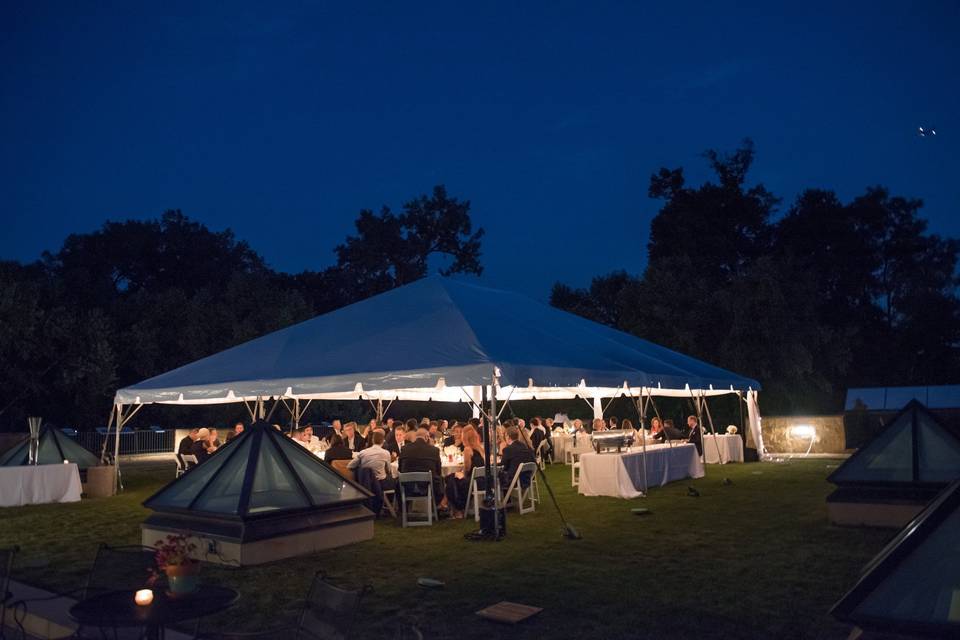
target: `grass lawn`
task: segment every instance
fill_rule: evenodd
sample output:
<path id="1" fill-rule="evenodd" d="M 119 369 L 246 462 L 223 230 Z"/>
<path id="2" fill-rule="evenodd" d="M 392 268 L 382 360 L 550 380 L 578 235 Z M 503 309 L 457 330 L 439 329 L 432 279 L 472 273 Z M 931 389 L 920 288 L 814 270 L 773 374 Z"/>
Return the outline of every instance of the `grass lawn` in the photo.
<path id="1" fill-rule="evenodd" d="M 557 464 L 546 471 L 568 520 L 580 530 L 584 540 L 563 540 L 557 515 L 548 501 L 535 514 L 508 516 L 509 537 L 498 543 L 467 543 L 462 535 L 474 529 L 474 521 L 444 521 L 431 528 L 402 529 L 389 520 L 378 520 L 373 541 L 259 567 L 239 569 L 204 569 L 205 579 L 235 586 L 242 594 L 240 604 L 216 623 L 225 629 L 263 629 L 281 625 L 293 616 L 315 570 L 323 569 L 337 579 L 373 585 L 375 591 L 364 603 L 360 637 L 391 637 L 398 619 L 417 624 L 427 637 L 502 638 L 844 638 L 847 630 L 826 615 L 830 606 L 854 581 L 861 568 L 892 535 L 892 531 L 832 528 L 826 522 L 825 497 L 832 488 L 824 481 L 836 461 L 808 460 L 774 464 L 708 466 L 707 477 L 652 490 L 648 498 L 629 501 L 578 496 L 570 485 L 569 468 Z M 139 525 L 148 512 L 139 503 L 173 475 L 173 463 L 161 468 L 127 467 L 127 491 L 114 498 L 85 500 L 75 504 L 0 509 L 0 546 L 18 544 L 23 549 L 14 570 L 15 578 L 54 589 L 73 589 L 81 585 L 97 543 L 138 544 Z M 504 599 L 543 607 L 544 612 L 514 628 L 478 619 L 472 612 Z M 415 583 L 422 575 L 447 582 L 444 589 L 425 590 Z M 629 509 L 648 506 L 653 515 L 637 517 Z M 699 499 L 686 496 L 688 483 L 701 491 Z M 734 482 L 728 487 L 720 483 L 725 476 Z"/>

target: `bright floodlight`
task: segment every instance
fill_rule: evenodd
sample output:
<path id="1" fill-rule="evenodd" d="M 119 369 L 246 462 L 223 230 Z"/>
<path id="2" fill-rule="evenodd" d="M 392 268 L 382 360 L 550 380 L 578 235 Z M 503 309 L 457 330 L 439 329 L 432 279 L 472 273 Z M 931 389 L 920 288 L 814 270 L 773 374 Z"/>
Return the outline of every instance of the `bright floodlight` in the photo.
<path id="1" fill-rule="evenodd" d="M 811 439 L 815 437 L 816 433 L 815 429 L 812 425 L 806 424 L 792 425 L 789 430 L 789 435 L 794 438 Z"/>

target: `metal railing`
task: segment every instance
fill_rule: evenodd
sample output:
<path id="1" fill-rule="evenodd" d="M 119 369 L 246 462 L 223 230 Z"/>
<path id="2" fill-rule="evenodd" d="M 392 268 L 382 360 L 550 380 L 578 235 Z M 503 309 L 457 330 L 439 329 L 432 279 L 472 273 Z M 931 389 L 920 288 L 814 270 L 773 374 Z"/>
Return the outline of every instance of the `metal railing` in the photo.
<path id="1" fill-rule="evenodd" d="M 120 455 L 131 455 L 153 453 L 166 453 L 174 451 L 175 429 L 165 430 L 125 430 L 120 433 Z M 98 455 L 102 451 L 105 439 L 109 439 L 106 451 L 113 453 L 116 433 L 107 434 L 101 431 L 82 431 L 75 434 L 68 434 L 82 446 Z"/>

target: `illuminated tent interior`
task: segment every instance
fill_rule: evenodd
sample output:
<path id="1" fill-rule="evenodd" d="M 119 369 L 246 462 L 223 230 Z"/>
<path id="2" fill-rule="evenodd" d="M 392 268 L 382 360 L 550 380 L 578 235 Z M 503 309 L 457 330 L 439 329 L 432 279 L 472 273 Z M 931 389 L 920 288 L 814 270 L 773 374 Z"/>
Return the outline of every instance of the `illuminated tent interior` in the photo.
<path id="1" fill-rule="evenodd" d="M 142 526 L 144 545 L 151 545 L 171 532 L 187 532 L 201 542 L 198 546 L 205 560 L 255 564 L 370 538 L 373 534 L 373 514 L 361 504 L 369 495 L 360 487 L 346 480 L 312 454 L 265 422 L 257 422 L 221 448 L 216 455 L 168 484 L 143 503 L 154 512 Z M 215 541 L 217 553 L 209 555 L 210 541 Z"/>
<path id="2" fill-rule="evenodd" d="M 960 435 L 946 426 L 917 400 L 911 400 L 886 427 L 831 474 L 827 480 L 839 487 L 827 500 L 831 520 L 838 524 L 900 527 L 908 521 L 945 486 L 960 477 Z"/>
<path id="3" fill-rule="evenodd" d="M 911 636 L 960 637 L 960 480 L 952 484 L 912 521 L 868 564 L 856 585 L 833 607 L 832 615 L 867 630 L 873 630 L 884 634 L 897 633 Z"/>

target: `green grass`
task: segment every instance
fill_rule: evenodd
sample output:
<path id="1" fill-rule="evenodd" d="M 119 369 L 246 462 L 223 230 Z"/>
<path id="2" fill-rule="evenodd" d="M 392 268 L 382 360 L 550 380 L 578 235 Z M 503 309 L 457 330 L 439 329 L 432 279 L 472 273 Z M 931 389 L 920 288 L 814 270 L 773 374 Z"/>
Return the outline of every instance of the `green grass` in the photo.
<path id="1" fill-rule="evenodd" d="M 232 585 L 243 594 L 239 605 L 216 623 L 231 629 L 262 629 L 280 625 L 293 616 L 314 572 L 319 569 L 348 582 L 372 584 L 375 591 L 364 604 L 361 637 L 391 637 L 398 619 L 417 624 L 427 637 L 488 638 L 605 638 L 844 638 L 847 630 L 826 615 L 830 606 L 852 584 L 864 563 L 881 548 L 892 532 L 828 526 L 824 499 L 831 489 L 825 481 L 833 461 L 809 460 L 775 464 L 709 466 L 707 477 L 652 490 L 648 499 L 627 500 L 579 497 L 570 485 L 568 468 L 558 465 L 546 471 L 566 516 L 584 536 L 580 541 L 564 540 L 554 508 L 546 500 L 535 514 L 508 516 L 509 537 L 498 543 L 470 543 L 462 535 L 474 529 L 474 521 L 444 521 L 430 528 L 403 529 L 388 520 L 379 520 L 372 541 L 291 560 L 237 570 L 205 569 L 205 579 Z M 74 504 L 0 509 L 0 545 L 20 544 L 22 550 L 14 576 L 32 583 L 66 591 L 81 584 L 97 543 L 128 544 L 139 542 L 139 525 L 148 512 L 139 503 L 173 475 L 170 469 L 129 469 L 125 494 Z M 477 619 L 474 611 L 504 599 L 544 607 L 543 613 L 514 628 Z M 445 581 L 445 589 L 420 589 L 415 580 L 423 575 Z M 639 518 L 629 510 L 642 505 L 653 514 Z M 701 498 L 686 497 L 688 483 L 700 490 Z M 724 476 L 734 481 L 730 487 L 720 484 Z"/>

